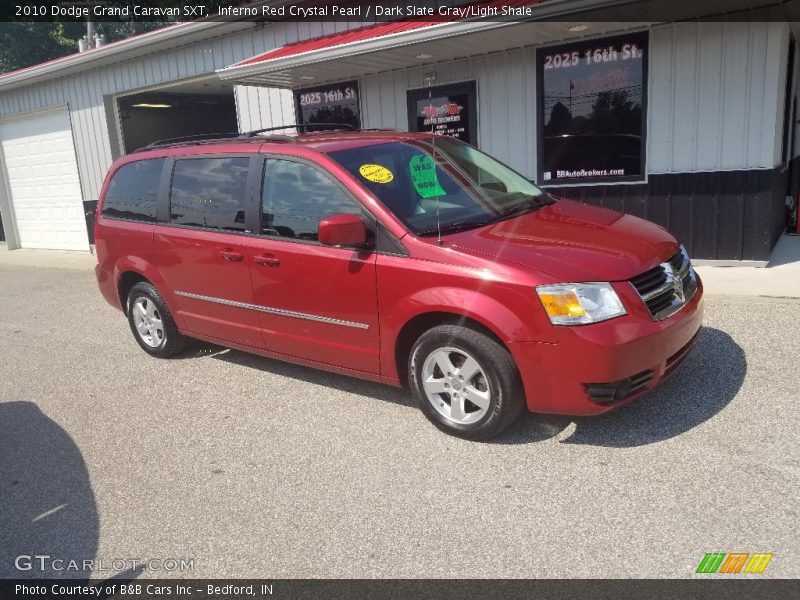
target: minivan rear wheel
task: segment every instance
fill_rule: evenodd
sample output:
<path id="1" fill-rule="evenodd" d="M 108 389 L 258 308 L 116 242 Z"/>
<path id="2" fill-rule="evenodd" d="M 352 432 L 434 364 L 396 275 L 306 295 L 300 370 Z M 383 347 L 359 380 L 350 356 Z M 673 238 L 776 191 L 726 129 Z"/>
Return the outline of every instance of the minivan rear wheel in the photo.
<path id="1" fill-rule="evenodd" d="M 508 350 L 489 336 L 470 328 L 454 325 L 442 325 L 430 329 L 417 340 L 409 356 L 409 384 L 423 413 L 437 427 L 448 434 L 471 440 L 483 440 L 491 438 L 505 429 L 516 419 L 525 404 L 522 386 L 516 366 Z"/>
<path id="2" fill-rule="evenodd" d="M 185 346 L 186 340 L 178 331 L 171 314 L 165 303 L 154 286 L 146 282 L 140 282 L 133 286 L 129 293 L 127 301 L 127 315 L 130 326 L 136 340 L 145 351 L 154 356 L 164 358 L 171 356 L 180 351 Z"/>

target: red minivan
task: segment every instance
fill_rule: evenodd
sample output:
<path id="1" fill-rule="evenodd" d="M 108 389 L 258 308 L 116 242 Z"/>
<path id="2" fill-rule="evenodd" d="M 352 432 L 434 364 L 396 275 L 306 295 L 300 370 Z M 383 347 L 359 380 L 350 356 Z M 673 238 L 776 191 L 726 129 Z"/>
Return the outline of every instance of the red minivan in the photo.
<path id="1" fill-rule="evenodd" d="M 447 137 L 386 131 L 328 131 L 280 135 L 263 132 L 159 143 L 123 157 L 112 166 L 102 189 L 95 231 L 98 282 L 105 299 L 127 315 L 135 340 L 150 355 L 165 358 L 178 352 L 191 337 L 245 351 L 411 389 L 424 415 L 446 433 L 474 440 L 491 438 L 512 423 L 524 406 L 535 412 L 586 415 L 602 413 L 632 400 L 659 384 L 676 369 L 692 348 L 702 321 L 702 287 L 684 248 L 662 227 L 632 216 L 553 197 L 516 172 L 468 144 Z"/>

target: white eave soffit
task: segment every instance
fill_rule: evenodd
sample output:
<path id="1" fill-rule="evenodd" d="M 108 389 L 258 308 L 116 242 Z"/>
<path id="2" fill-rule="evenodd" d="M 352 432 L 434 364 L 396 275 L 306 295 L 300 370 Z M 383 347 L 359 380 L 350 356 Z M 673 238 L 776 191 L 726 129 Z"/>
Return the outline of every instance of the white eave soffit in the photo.
<path id="1" fill-rule="evenodd" d="M 412 45 L 510 26 L 514 22 L 445 22 L 424 27 L 310 51 L 249 64 L 231 66 L 215 71 L 221 80 L 242 84 L 273 85 L 277 87 L 292 87 L 292 77 L 286 74 L 296 68 L 335 61 L 339 61 Z M 373 69 L 377 71 L 384 69 Z"/>

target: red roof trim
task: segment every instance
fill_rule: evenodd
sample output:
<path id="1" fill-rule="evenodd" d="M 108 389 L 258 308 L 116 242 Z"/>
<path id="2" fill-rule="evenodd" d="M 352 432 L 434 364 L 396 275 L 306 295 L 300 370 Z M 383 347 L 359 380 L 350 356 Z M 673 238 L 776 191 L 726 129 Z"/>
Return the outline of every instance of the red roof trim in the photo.
<path id="1" fill-rule="evenodd" d="M 302 41 L 291 43 L 232 65 L 236 67 L 253 64 L 269 60 L 286 57 L 360 41 L 377 38 L 439 24 L 435 22 L 407 21 L 378 24 Z"/>
<path id="2" fill-rule="evenodd" d="M 444 18 L 434 21 L 393 21 L 345 31 L 291 43 L 234 64 L 233 68 L 245 66 L 285 57 L 293 56 L 317 50 L 321 50 L 351 43 L 373 39 L 441 24 L 448 22 Z M 486 2 L 478 2 L 473 5 L 476 9 L 508 6 L 519 7 L 541 3 L 547 0 L 493 0 Z M 458 20 L 454 18 L 451 22 Z"/>

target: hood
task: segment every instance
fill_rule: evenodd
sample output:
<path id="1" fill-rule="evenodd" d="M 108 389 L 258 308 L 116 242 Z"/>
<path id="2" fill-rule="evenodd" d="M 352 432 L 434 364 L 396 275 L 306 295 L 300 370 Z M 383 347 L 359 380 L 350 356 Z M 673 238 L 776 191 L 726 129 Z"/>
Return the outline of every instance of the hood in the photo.
<path id="1" fill-rule="evenodd" d="M 636 217 L 610 210 L 566 200 L 560 200 L 555 203 L 521 216 L 476 229 L 445 236 L 445 241 L 455 249 L 468 253 L 492 257 L 527 267 L 549 275 L 562 282 L 615 281 L 627 280 L 656 266 L 677 252 L 679 244 L 673 236 L 660 226 Z"/>

